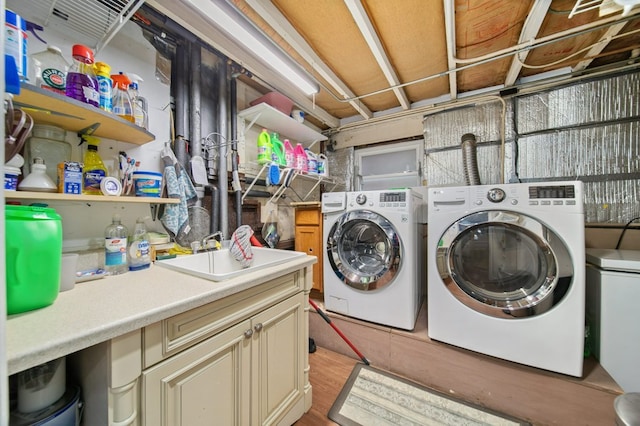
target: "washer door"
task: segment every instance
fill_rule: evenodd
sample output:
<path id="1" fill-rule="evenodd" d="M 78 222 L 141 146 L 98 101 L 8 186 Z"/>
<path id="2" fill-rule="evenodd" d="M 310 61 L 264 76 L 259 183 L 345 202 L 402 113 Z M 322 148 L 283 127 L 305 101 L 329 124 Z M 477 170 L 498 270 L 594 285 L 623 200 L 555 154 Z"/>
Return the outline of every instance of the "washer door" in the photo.
<path id="1" fill-rule="evenodd" d="M 518 318 L 542 314 L 560 302 L 567 292 L 573 279 L 573 265 L 566 245 L 551 229 L 530 216 L 508 211 L 482 211 L 462 218 L 451 225 L 441 238 L 437 250 L 437 264 L 440 275 L 447 289 L 461 302 L 473 309 L 491 316 L 503 318 Z"/>
<path id="2" fill-rule="evenodd" d="M 345 213 L 332 227 L 327 237 L 327 255 L 332 268 L 336 275 L 345 283 L 353 288 L 364 291 L 377 290 L 390 284 L 398 272 L 402 262 L 401 244 L 399 235 L 392 223 L 378 213 L 365 210 L 359 210 Z"/>

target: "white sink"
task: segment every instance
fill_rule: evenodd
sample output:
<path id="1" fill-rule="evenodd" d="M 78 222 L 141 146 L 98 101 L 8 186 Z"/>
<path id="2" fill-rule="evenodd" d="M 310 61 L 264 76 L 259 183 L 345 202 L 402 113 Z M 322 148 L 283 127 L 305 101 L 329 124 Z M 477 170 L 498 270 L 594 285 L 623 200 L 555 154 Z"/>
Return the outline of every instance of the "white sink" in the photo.
<path id="1" fill-rule="evenodd" d="M 221 281 L 235 277 L 241 274 L 281 264 L 306 254 L 302 252 L 267 248 L 252 247 L 253 259 L 252 265 L 244 269 L 241 264 L 233 258 L 229 250 L 225 249 L 216 251 L 204 252 L 192 255 L 179 256 L 173 259 L 155 261 L 155 265 L 167 268 L 213 281 Z"/>

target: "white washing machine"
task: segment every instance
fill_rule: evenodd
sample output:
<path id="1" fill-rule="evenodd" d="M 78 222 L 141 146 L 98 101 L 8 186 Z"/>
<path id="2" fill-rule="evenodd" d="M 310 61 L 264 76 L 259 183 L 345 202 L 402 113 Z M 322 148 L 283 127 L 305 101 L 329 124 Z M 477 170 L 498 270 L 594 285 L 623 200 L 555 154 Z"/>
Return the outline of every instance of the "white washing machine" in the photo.
<path id="1" fill-rule="evenodd" d="M 585 256 L 583 186 L 581 181 L 505 184 L 430 188 L 428 204 L 429 225 L 428 248 L 428 334 L 432 339 L 514 362 L 579 377 L 583 374 L 585 303 Z"/>
<path id="2" fill-rule="evenodd" d="M 409 189 L 324 193 L 322 199 L 324 254 L 324 303 L 327 310 L 375 323 L 408 330 L 412 330 L 425 295 L 424 253 L 419 223 L 424 216 L 425 206 L 419 193 Z"/>
<path id="3" fill-rule="evenodd" d="M 592 338 L 594 355 L 603 367 L 626 393 L 633 392 L 640 392 L 640 346 L 640 303 L 640 251 L 589 248 L 586 252 L 587 267 L 586 272 L 586 315 Z"/>

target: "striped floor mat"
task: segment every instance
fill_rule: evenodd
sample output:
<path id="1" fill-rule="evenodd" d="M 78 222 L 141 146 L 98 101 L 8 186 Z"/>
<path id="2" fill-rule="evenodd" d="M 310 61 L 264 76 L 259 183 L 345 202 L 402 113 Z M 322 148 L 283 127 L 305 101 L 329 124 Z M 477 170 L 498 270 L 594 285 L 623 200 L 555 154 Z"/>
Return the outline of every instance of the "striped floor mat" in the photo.
<path id="1" fill-rule="evenodd" d="M 355 367 L 328 415 L 331 420 L 343 426 L 364 426 L 401 425 L 414 426 L 437 425 L 498 425 L 503 426 L 530 425 L 512 417 L 489 411 L 479 407 L 455 400 L 448 396 L 426 388 L 383 371 L 358 363 Z"/>

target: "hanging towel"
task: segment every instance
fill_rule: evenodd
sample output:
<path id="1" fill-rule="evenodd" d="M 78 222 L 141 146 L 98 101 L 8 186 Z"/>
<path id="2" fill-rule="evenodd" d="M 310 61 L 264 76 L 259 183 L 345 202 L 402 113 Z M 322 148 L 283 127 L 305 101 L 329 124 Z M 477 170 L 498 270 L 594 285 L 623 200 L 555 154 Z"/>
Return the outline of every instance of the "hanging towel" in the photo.
<path id="1" fill-rule="evenodd" d="M 188 207 L 197 200 L 197 195 L 192 183 L 185 170 L 179 163 L 165 165 L 164 173 L 164 182 L 166 182 L 167 194 L 169 198 L 179 198 L 181 203 L 175 204 L 169 204 L 165 206 L 164 211 L 160 219 L 162 224 L 174 239 L 179 235 L 186 234 L 190 231 Z M 171 160 L 165 161 L 171 163 Z"/>

